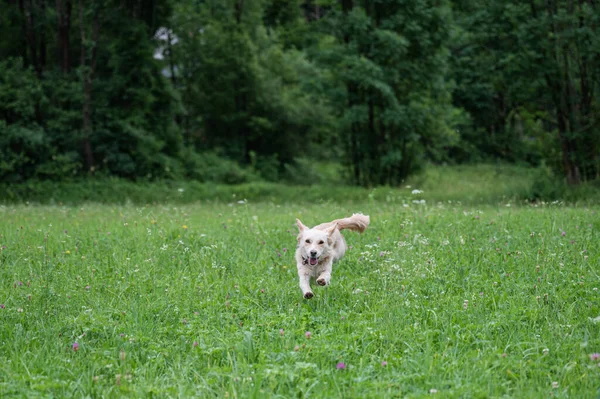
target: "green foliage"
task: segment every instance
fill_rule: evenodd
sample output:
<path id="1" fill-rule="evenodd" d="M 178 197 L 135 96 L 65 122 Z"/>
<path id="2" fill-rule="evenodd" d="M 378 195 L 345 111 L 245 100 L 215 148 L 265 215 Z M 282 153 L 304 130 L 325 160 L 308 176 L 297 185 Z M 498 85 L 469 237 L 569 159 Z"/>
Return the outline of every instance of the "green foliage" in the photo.
<path id="1" fill-rule="evenodd" d="M 392 2 L 385 5 L 379 3 L 366 7 L 355 5 L 351 2 L 335 8 L 326 28 L 337 40 L 333 45 L 326 43 L 324 62 L 332 69 L 334 79 L 344 88 L 342 93 L 338 87 L 331 92 L 341 118 L 342 140 L 345 150 L 345 156 L 352 182 L 363 185 L 382 184 L 397 184 L 417 169 L 426 156 L 439 160 L 439 150 L 456 142 L 456 135 L 449 124 L 451 109 L 448 88 L 443 77 L 447 58 L 446 41 L 448 37 L 449 11 L 446 3 L 433 5 L 420 1 Z"/>
<path id="2" fill-rule="evenodd" d="M 277 180 L 285 165 L 292 163 L 295 157 L 312 149 L 305 141 L 324 142 L 323 137 L 330 134 L 331 115 L 326 103 L 311 86 L 311 80 L 318 78 L 320 71 L 301 51 L 283 48 L 277 32 L 265 30 L 256 19 L 262 14 L 262 9 L 243 6 L 239 20 L 234 7 L 221 9 L 215 2 L 208 2 L 199 7 L 182 4 L 173 17 L 176 22 L 174 33 L 179 39 L 166 63 L 178 66 L 172 81 L 182 88 L 182 101 L 185 111 L 182 122 L 188 142 L 199 150 L 215 150 L 243 164 L 250 164 L 267 180 Z M 289 22 L 292 17 L 280 21 L 279 12 L 270 7 L 266 17 L 274 24 Z M 222 11 L 214 15 L 214 8 Z"/>
<path id="3" fill-rule="evenodd" d="M 597 178 L 599 167 L 597 155 L 600 151 L 600 127 L 597 116 L 600 75 L 597 59 L 600 54 L 597 35 L 592 33 L 600 21 L 598 5 L 593 2 L 582 2 L 575 8 L 572 3 L 563 0 L 520 2 L 500 2 L 482 3 L 476 0 L 455 4 L 456 27 L 451 69 L 457 85 L 454 95 L 455 104 L 466 109 L 472 116 L 475 126 L 463 137 L 489 156 L 538 164 L 542 158 L 559 175 L 565 176 L 570 184 Z"/>
<path id="4" fill-rule="evenodd" d="M 24 67 L 21 59 L 8 59 L 0 62 L 0 114 L 2 118 L 0 122 L 0 180 L 11 182 L 18 182 L 30 179 L 64 179 L 76 174 L 79 168 L 77 154 L 68 151 L 64 151 L 59 140 L 50 133 L 59 127 L 61 122 L 59 118 L 55 119 L 48 129 L 44 129 L 46 122 L 44 115 L 55 113 L 57 109 L 53 107 L 47 95 L 48 84 L 38 80 L 33 69 Z M 62 120 L 69 119 L 63 113 Z"/>
<path id="5" fill-rule="evenodd" d="M 598 4 L 586 0 L 574 5 L 565 0 L 501 1 L 469 1 L 393 0 L 367 2 L 320 0 L 236 0 L 117 2 L 111 0 L 1 1 L 0 30 L 0 179 L 16 182 L 31 179 L 68 179 L 94 175 L 123 177 L 130 180 L 191 178 L 203 181 L 246 182 L 256 177 L 270 181 L 292 181 L 303 160 L 343 164 L 345 181 L 364 186 L 397 185 L 429 163 L 444 164 L 503 161 L 521 165 L 548 165 L 557 177 L 565 176 L 570 186 L 600 177 L 599 39 L 593 28 L 600 24 Z M 208 156 L 210 165 L 223 165 L 223 173 L 198 171 Z M 324 180 L 313 173 L 312 181 Z"/>

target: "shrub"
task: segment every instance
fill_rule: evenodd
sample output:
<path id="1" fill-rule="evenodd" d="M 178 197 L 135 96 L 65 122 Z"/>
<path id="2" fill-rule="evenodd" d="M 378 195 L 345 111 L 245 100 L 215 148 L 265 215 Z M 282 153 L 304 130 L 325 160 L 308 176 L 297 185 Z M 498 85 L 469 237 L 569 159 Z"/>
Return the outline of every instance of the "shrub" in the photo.
<path id="1" fill-rule="evenodd" d="M 256 174 L 233 161 L 219 156 L 212 152 L 197 153 L 191 150 L 184 150 L 183 162 L 187 177 L 200 182 L 209 182 L 231 184 L 239 184 L 259 180 L 259 178 Z"/>

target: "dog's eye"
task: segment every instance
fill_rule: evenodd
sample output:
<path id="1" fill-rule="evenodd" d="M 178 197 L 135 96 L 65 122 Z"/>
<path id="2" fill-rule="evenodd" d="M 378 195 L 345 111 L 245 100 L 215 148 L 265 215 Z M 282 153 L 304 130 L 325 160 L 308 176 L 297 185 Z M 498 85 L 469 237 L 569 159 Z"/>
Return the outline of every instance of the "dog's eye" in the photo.
<path id="1" fill-rule="evenodd" d="M 310 239 L 306 239 L 305 242 L 309 244 L 311 243 L 311 240 Z"/>
<path id="2" fill-rule="evenodd" d="M 324 241 L 322 240 L 320 240 L 318 244 L 324 244 Z"/>

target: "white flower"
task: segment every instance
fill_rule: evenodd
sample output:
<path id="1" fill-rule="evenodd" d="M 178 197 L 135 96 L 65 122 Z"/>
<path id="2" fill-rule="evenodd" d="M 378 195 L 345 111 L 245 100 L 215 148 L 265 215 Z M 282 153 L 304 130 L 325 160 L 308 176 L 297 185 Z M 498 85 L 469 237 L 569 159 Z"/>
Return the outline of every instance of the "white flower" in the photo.
<path id="1" fill-rule="evenodd" d="M 548 348 L 545 348 L 545 350 L 544 348 L 542 352 L 545 356 L 546 355 L 549 353 L 549 349 Z"/>
<path id="2" fill-rule="evenodd" d="M 414 195 L 418 194 L 422 194 L 424 192 L 421 190 L 417 189 L 413 189 L 411 193 Z"/>

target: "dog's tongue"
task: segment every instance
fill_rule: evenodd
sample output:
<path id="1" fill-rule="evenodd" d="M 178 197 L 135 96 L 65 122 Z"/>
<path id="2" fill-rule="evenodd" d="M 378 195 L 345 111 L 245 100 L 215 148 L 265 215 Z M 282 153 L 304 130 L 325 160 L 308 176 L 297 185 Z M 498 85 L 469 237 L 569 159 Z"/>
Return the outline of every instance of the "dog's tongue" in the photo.
<path id="1" fill-rule="evenodd" d="M 309 258 L 309 261 L 310 265 L 317 265 L 318 261 L 318 259 L 316 258 L 311 258 L 313 257 Z"/>

